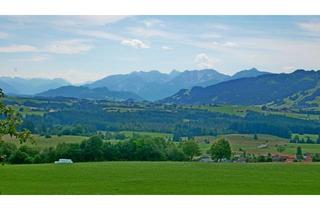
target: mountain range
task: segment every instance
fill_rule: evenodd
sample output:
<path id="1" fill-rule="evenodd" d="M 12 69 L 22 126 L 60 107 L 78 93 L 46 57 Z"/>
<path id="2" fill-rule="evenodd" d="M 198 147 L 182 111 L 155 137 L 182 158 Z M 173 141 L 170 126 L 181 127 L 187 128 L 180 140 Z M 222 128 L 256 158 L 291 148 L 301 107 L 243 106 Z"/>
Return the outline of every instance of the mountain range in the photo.
<path id="1" fill-rule="evenodd" d="M 241 71 L 232 76 L 223 74 L 213 69 L 192 70 L 188 70 L 181 72 L 177 71 L 173 71 L 170 73 L 162 73 L 158 71 L 143 72 L 143 71 L 128 73 L 130 74 L 121 74 L 109 76 L 87 85 L 89 88 L 106 87 L 111 90 L 120 91 L 129 91 L 138 95 L 147 100 L 151 100 L 152 101 L 161 99 L 169 96 L 175 93 L 181 89 L 188 89 L 197 86 L 205 87 L 207 86 L 216 84 L 221 82 L 238 78 L 249 77 L 255 77 L 260 75 L 267 74 L 267 72 L 260 71 L 254 68 L 242 71 Z"/>
<path id="2" fill-rule="evenodd" d="M 281 105 L 288 104 L 291 99 L 291 105 L 295 104 L 296 107 L 300 107 L 312 106 L 319 107 L 320 103 L 320 71 L 314 71 L 296 70 L 295 72 L 287 74 L 283 73 L 279 74 L 265 74 L 255 77 L 249 77 L 226 81 L 213 85 L 205 87 L 194 87 L 190 89 L 183 89 L 172 96 L 159 101 L 165 103 L 188 104 L 225 104 L 248 105 L 258 105 L 270 103 Z"/>
<path id="3" fill-rule="evenodd" d="M 70 85 L 70 83 L 65 80 L 60 78 L 54 79 L 46 79 L 38 78 L 28 79 L 17 77 L 0 77 L 0 88 L 2 88 L 6 94 L 17 95 L 33 95 L 50 89 L 54 89 L 63 86 Z"/>
<path id="4" fill-rule="evenodd" d="M 173 71 L 169 73 L 162 73 L 158 71 L 143 72 L 143 71 L 124 74 L 112 75 L 83 86 L 72 86 L 66 81 L 62 79 L 29 79 L 4 77 L 0 77 L 0 87 L 4 90 L 6 94 L 17 95 L 31 95 L 45 97 L 68 97 L 101 100 L 99 99 L 116 100 L 148 100 L 157 101 L 162 103 L 185 104 L 225 104 L 248 105 L 258 105 L 267 104 L 271 106 L 284 108 L 289 107 L 295 107 L 300 109 L 309 108 L 320 108 L 320 71 L 313 71 L 297 70 L 291 73 L 274 74 L 254 69 L 240 71 L 232 76 L 226 75 L 212 69 L 177 71 Z"/>

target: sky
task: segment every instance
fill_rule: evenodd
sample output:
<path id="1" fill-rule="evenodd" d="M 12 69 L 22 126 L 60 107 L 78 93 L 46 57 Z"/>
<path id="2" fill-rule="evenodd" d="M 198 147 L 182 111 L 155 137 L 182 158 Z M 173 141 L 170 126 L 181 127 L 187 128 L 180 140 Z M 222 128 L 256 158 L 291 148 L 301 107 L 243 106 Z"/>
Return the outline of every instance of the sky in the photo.
<path id="1" fill-rule="evenodd" d="M 96 80 L 109 75 L 129 73 L 135 71 L 146 71 L 155 70 L 166 72 L 211 68 L 223 73 L 231 75 L 238 71 L 255 67 L 261 70 L 278 73 L 283 72 L 291 72 L 297 69 L 320 69 L 320 16 L 0 16 L 0 76 L 22 77 L 29 78 L 63 78 L 75 84 L 83 83 Z"/>

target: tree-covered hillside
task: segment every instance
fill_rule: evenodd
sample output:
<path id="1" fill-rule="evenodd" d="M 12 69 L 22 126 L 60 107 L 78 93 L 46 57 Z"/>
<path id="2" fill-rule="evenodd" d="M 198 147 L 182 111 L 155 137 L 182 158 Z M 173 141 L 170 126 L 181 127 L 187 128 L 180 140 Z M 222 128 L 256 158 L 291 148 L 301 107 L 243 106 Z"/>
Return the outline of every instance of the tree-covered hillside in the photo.
<path id="1" fill-rule="evenodd" d="M 258 105 L 281 101 L 288 97 L 292 96 L 295 94 L 312 90 L 319 84 L 320 78 L 320 71 L 310 71 L 298 70 L 289 74 L 267 74 L 251 78 L 245 78 L 223 82 L 221 83 L 203 88 L 201 87 L 195 87 L 190 90 L 182 90 L 172 96 L 161 101 L 165 103 L 188 104 L 226 104 L 249 105 Z M 315 91 L 315 95 L 319 94 Z M 314 95 L 309 96 L 314 98 Z"/>

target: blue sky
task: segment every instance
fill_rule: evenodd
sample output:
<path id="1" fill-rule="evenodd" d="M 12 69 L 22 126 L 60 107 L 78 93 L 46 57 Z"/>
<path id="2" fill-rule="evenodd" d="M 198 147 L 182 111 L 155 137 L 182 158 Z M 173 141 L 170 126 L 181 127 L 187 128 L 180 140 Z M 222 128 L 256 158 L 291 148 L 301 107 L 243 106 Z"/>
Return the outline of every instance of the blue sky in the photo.
<path id="1" fill-rule="evenodd" d="M 0 16 L 0 76 L 19 76 L 23 77 L 64 78 L 74 83 L 79 83 L 96 80 L 108 75 L 138 71 L 158 70 L 162 72 L 169 72 L 174 69 L 181 71 L 195 69 L 212 68 L 226 74 L 232 74 L 240 70 L 247 69 L 252 67 L 273 72 L 290 72 L 297 68 L 312 69 L 320 69 L 320 16 Z"/>

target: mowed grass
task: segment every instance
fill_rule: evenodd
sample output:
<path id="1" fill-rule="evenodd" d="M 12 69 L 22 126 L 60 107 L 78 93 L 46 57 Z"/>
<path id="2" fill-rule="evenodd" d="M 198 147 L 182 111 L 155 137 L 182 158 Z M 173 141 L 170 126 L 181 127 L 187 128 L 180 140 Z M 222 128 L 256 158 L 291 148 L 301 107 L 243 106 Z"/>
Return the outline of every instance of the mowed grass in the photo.
<path id="1" fill-rule="evenodd" d="M 50 137 L 52 138 L 45 138 L 44 136 L 34 135 L 33 136 L 33 141 L 28 141 L 22 144 L 18 140 L 7 135 L 5 136 L 3 136 L 1 140 L 12 143 L 16 144 L 18 147 L 21 146 L 25 145 L 41 149 L 52 147 L 56 147 L 59 143 L 79 143 L 85 139 L 88 137 L 80 136 L 58 136 L 54 135 Z"/>
<path id="2" fill-rule="evenodd" d="M 58 165 L 50 164 L 28 165 L 6 165 L 0 167 L 0 190 L 1 194 L 112 194 L 142 194 L 146 195 L 159 194 L 257 194 L 320 194 L 320 179 L 318 178 L 320 171 L 320 164 L 313 163 L 309 164 L 297 163 L 286 164 L 280 163 L 240 164 L 226 163 L 222 164 L 212 163 L 184 162 L 102 162 L 98 163 L 78 163 L 71 165 Z"/>

